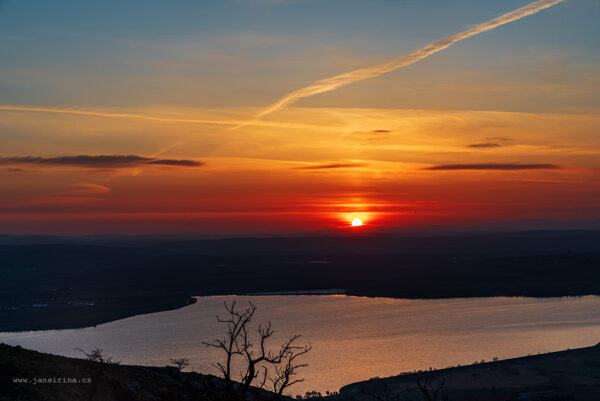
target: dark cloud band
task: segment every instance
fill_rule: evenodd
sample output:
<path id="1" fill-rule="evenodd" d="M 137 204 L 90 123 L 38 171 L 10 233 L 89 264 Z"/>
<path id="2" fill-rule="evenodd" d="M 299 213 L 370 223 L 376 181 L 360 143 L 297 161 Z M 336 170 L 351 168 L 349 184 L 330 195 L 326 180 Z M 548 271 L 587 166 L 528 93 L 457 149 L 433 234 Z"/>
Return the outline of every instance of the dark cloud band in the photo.
<path id="1" fill-rule="evenodd" d="M 184 159 L 160 159 L 135 155 L 78 155 L 76 156 L 42 157 L 26 156 L 8 157 L 0 158 L 0 165 L 24 164 L 37 165 L 68 166 L 91 168 L 124 168 L 145 165 L 157 165 L 187 167 L 199 167 L 205 164 L 199 161 Z"/>
<path id="2" fill-rule="evenodd" d="M 502 145 L 498 143 L 486 142 L 487 143 L 482 143 L 470 144 L 469 147 L 472 148 L 490 148 L 501 147 Z"/>
<path id="3" fill-rule="evenodd" d="M 442 170 L 446 171 L 451 170 L 543 170 L 560 169 L 560 166 L 553 164 L 518 164 L 484 163 L 479 164 L 452 164 L 438 165 L 425 168 L 425 170 Z"/>
<path id="4" fill-rule="evenodd" d="M 313 165 L 307 166 L 295 167 L 295 169 L 306 170 L 332 169 L 343 168 L 350 168 L 363 167 L 367 165 L 363 163 L 335 163 L 333 164 L 327 164 Z"/>

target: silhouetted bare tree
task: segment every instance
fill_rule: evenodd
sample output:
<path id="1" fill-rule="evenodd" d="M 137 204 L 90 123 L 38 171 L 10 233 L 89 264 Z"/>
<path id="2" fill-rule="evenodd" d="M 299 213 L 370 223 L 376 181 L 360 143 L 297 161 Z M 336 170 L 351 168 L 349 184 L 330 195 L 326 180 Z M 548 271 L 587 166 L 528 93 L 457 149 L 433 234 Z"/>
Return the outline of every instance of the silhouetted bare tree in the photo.
<path id="1" fill-rule="evenodd" d="M 297 335 L 292 337 L 291 337 L 282 349 L 287 348 L 288 351 L 283 358 L 280 366 L 276 366 L 274 376 L 270 378 L 272 386 L 272 390 L 277 396 L 281 396 L 284 390 L 297 383 L 303 382 L 305 380 L 295 378 L 297 375 L 297 369 L 308 366 L 308 364 L 303 364 L 296 362 L 297 358 L 309 352 L 311 349 L 311 345 L 297 346 L 293 345 L 294 341 L 298 339 L 301 336 Z"/>
<path id="2" fill-rule="evenodd" d="M 185 358 L 171 358 L 170 360 L 170 364 L 174 365 L 178 370 L 179 371 L 181 371 L 186 368 L 190 364 L 189 359 Z"/>
<path id="3" fill-rule="evenodd" d="M 422 395 L 424 396 L 427 401 L 448 401 L 448 395 L 445 389 L 445 380 L 442 378 L 438 378 L 428 375 L 423 380 L 420 376 L 417 382 L 417 386 Z"/>
<path id="4" fill-rule="evenodd" d="M 416 390 L 415 388 L 409 387 L 401 389 L 392 389 L 389 385 L 387 379 L 375 384 L 376 385 L 371 385 L 367 382 L 367 386 L 361 386 L 360 390 L 361 394 L 369 396 L 373 398 L 377 401 L 411 401 L 411 399 L 407 398 L 406 394 L 410 394 Z"/>
<path id="5" fill-rule="evenodd" d="M 79 348 L 74 348 L 85 355 L 87 360 L 93 361 L 102 364 L 120 364 L 120 361 L 115 360 L 110 356 L 105 353 L 102 348 L 96 347 L 87 352 Z"/>
<path id="6" fill-rule="evenodd" d="M 257 308 L 251 302 L 247 308 L 242 311 L 236 310 L 236 302 L 235 300 L 229 305 L 224 301 L 225 308 L 228 313 L 226 317 L 217 316 L 218 323 L 227 323 L 227 333 L 221 338 L 217 338 L 210 342 L 202 342 L 206 346 L 221 349 L 225 354 L 225 363 L 218 362 L 212 363 L 221 373 L 225 381 L 227 389 L 231 390 L 232 361 L 235 355 L 242 355 L 239 343 L 241 339 L 242 331 L 250 322 Z"/>
<path id="7" fill-rule="evenodd" d="M 249 302 L 247 307 L 242 310 L 238 310 L 235 299 L 230 305 L 225 301 L 226 316 L 217 316 L 217 321 L 227 325 L 226 335 L 208 342 L 203 342 L 204 345 L 222 350 L 225 357 L 224 363 L 218 362 L 213 364 L 220 372 L 225 381 L 227 391 L 245 397 L 252 386 L 262 389 L 269 389 L 274 393 L 273 398 L 279 398 L 287 388 L 304 380 L 296 378 L 298 369 L 309 365 L 298 362 L 297 359 L 311 350 L 310 344 L 298 345 L 299 335 L 295 335 L 289 338 L 276 350 L 269 349 L 267 342 L 275 332 L 270 321 L 265 325 L 260 324 L 252 337 L 249 326 L 255 314 L 256 306 Z M 242 372 L 239 385 L 233 385 L 232 374 L 234 359 L 238 360 L 242 365 Z"/>
<path id="8" fill-rule="evenodd" d="M 434 401 L 448 401 L 448 394 L 445 388 L 445 379 L 429 375 L 424 376 L 419 376 L 415 386 L 405 383 L 400 383 L 405 385 L 394 388 L 389 386 L 388 380 L 384 380 L 373 385 L 368 384 L 360 388 L 361 394 L 369 396 L 378 401 L 413 401 L 417 400 Z"/>

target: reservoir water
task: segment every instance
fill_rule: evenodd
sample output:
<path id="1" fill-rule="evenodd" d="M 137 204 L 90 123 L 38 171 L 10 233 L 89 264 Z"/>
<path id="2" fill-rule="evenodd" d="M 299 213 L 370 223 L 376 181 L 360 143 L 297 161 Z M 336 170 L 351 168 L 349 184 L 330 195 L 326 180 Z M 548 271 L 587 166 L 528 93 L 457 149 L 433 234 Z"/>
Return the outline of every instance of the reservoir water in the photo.
<path id="1" fill-rule="evenodd" d="M 507 358 L 594 345 L 600 341 L 600 297 L 592 296 L 561 298 L 509 298 L 505 297 L 425 300 L 355 297 L 339 295 L 272 295 L 268 296 L 225 296 L 199 297 L 197 303 L 181 309 L 137 316 L 89 328 L 79 329 L 0 333 L 0 342 L 51 353 L 79 357 L 83 355 L 74 348 L 89 349 L 99 347 L 125 364 L 165 366 L 170 358 L 185 357 L 190 360 L 192 369 L 204 373 L 217 373 L 211 364 L 221 359 L 216 349 L 207 349 L 201 342 L 223 335 L 224 327 L 216 321 L 215 316 L 224 312 L 223 303 L 236 299 L 240 307 L 250 300 L 257 306 L 255 323 L 270 321 L 276 330 L 272 345 L 278 346 L 283 338 L 297 333 L 302 335 L 301 340 L 312 343 L 313 350 L 303 359 L 310 365 L 299 372 L 305 381 L 292 387 L 289 393 L 295 395 L 311 390 L 336 391 L 343 385 L 376 377 L 384 377 L 415 370 L 470 364 L 476 361 Z"/>

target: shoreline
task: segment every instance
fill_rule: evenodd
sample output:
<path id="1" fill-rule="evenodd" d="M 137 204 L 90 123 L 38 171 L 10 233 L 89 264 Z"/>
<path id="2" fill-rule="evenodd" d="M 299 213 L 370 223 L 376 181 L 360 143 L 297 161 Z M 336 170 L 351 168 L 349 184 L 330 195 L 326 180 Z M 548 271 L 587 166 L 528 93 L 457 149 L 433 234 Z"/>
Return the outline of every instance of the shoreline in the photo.
<path id="1" fill-rule="evenodd" d="M 237 296 L 270 296 L 277 295 L 281 296 L 296 295 L 348 295 L 349 290 L 345 289 L 325 289 L 321 290 L 302 290 L 280 291 L 276 291 L 258 292 L 239 294 L 231 294 Z"/>
<path id="2" fill-rule="evenodd" d="M 343 289 L 326 289 L 322 290 L 274 291 L 247 293 L 196 295 L 181 297 L 176 297 L 168 302 L 161 303 L 154 308 L 145 307 L 141 308 L 134 308 L 130 312 L 126 307 L 120 310 L 116 318 L 104 319 L 94 319 L 94 316 L 87 315 L 71 323 L 63 320 L 57 323 L 53 322 L 37 322 L 31 327 L 25 326 L 10 330 L 2 329 L 0 324 L 0 333 L 7 333 L 54 330 L 81 329 L 88 328 L 129 318 L 142 315 L 178 310 L 196 303 L 198 298 L 207 297 L 226 297 L 245 296 L 249 297 L 272 296 L 339 296 L 365 298 L 377 298 L 419 300 L 425 301 L 430 300 L 472 299 L 493 298 L 524 298 L 539 299 L 562 298 L 580 298 L 590 296 L 600 296 L 600 294 L 592 294 L 545 296 L 512 295 L 467 296 L 445 297 L 418 297 L 375 295 L 366 295 Z M 51 305 L 47 308 L 36 308 L 38 309 L 51 310 Z"/>
<path id="3" fill-rule="evenodd" d="M 190 303 L 191 297 L 228 294 L 309 293 L 345 289 L 348 296 L 420 299 L 469 298 L 504 296 L 548 297 L 600 295 L 600 231 L 586 232 L 558 232 L 516 233 L 419 237 L 400 236 L 309 238 L 282 239 L 278 238 L 207 241 L 116 241 L 109 244 L 99 241 L 47 244 L 24 243 L 0 246 L 4 262 L 0 268 L 2 290 L 0 294 L 0 332 L 88 327 L 136 315 L 180 308 Z"/>
<path id="4" fill-rule="evenodd" d="M 190 296 L 175 296 L 165 299 L 155 299 L 155 303 L 151 306 L 144 304 L 145 298 L 137 301 L 133 304 L 122 305 L 102 304 L 97 303 L 92 306 L 88 306 L 82 313 L 81 306 L 66 303 L 54 305 L 50 304 L 46 307 L 40 308 L 33 305 L 26 312 L 26 318 L 12 324 L 7 329 L 3 328 L 5 322 L 10 321 L 8 318 L 0 319 L 0 333 L 9 333 L 34 331 L 78 329 L 88 328 L 141 315 L 178 310 L 197 302 L 196 297 Z M 30 320 L 32 324 L 25 324 Z"/>

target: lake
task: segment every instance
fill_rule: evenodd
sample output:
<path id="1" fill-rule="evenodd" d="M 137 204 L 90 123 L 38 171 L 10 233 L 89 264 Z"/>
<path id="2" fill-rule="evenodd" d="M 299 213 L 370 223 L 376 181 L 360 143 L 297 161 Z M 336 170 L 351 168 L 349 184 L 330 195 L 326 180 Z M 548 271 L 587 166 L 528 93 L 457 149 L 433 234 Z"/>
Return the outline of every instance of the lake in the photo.
<path id="1" fill-rule="evenodd" d="M 297 333 L 314 348 L 303 360 L 310 364 L 299 373 L 306 380 L 291 388 L 290 394 L 298 394 L 310 390 L 337 390 L 343 385 L 376 377 L 392 376 L 407 371 L 469 364 L 475 361 L 507 358 L 594 345 L 600 341 L 600 297 L 594 296 L 559 298 L 511 298 L 507 297 L 421 300 L 358 297 L 339 295 L 271 295 L 267 296 L 225 296 L 199 297 L 197 303 L 181 309 L 137 316 L 89 328 L 79 329 L 0 333 L 1 342 L 50 353 L 79 357 L 83 356 L 74 348 L 90 349 L 97 346 L 125 364 L 165 366 L 172 357 L 190 358 L 192 369 L 204 373 L 217 373 L 210 363 L 220 360 L 217 350 L 207 348 L 200 343 L 225 333 L 214 317 L 223 312 L 223 302 L 235 299 L 241 307 L 250 299 L 257 307 L 255 323 L 270 320 L 278 333 L 272 344 L 279 345 L 283 337 Z"/>

